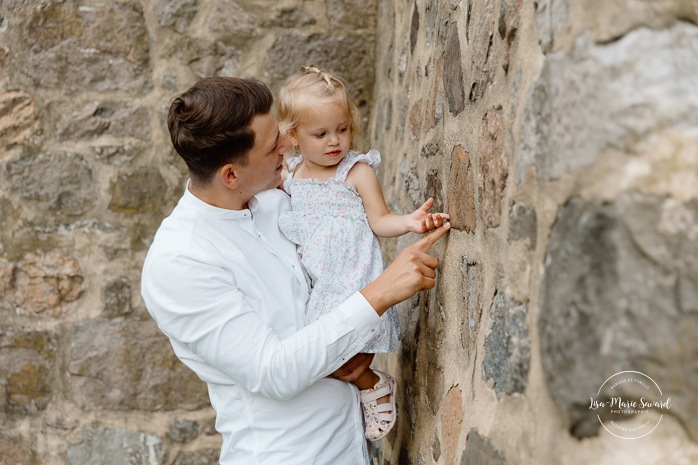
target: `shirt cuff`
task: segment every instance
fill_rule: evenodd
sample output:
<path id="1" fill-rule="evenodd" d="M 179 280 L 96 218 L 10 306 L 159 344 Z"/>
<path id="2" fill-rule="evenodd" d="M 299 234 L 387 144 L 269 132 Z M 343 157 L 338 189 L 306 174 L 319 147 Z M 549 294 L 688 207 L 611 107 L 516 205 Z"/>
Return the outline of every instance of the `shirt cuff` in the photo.
<path id="1" fill-rule="evenodd" d="M 337 310 L 343 314 L 343 318 L 346 323 L 360 332 L 366 331 L 371 332 L 379 327 L 381 323 L 381 318 L 370 304 L 360 292 L 356 292 L 345 301 L 340 306 Z"/>

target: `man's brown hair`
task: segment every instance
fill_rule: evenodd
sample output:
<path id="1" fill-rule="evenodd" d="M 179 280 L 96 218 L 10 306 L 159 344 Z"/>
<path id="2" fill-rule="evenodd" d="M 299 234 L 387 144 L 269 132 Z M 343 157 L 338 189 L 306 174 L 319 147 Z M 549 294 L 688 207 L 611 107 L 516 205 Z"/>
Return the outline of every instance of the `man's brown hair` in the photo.
<path id="1" fill-rule="evenodd" d="M 255 135 L 249 126 L 255 116 L 269 113 L 273 102 L 272 94 L 266 85 L 254 80 L 229 77 L 213 77 L 202 79 L 186 91 L 174 98 L 168 111 L 167 122 L 173 147 L 186 163 L 193 181 L 204 183 L 210 181 L 217 169 L 230 162 L 245 165 L 248 161 L 248 153 L 254 144 Z"/>

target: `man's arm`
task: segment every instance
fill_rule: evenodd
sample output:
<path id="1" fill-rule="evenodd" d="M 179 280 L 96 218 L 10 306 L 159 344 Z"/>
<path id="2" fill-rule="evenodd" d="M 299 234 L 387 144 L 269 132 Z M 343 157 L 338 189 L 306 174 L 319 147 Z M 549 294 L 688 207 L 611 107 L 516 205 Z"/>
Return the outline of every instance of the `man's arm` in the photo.
<path id="1" fill-rule="evenodd" d="M 142 288 L 147 307 L 164 333 L 191 352 L 190 366 L 205 380 L 209 377 L 224 378 L 252 392 L 259 392 L 269 397 L 281 400 L 290 399 L 315 382 L 336 370 L 362 349 L 380 325 L 379 317 L 391 306 L 409 297 L 419 290 L 433 288 L 437 259 L 425 253 L 431 244 L 446 233 L 449 227 L 443 227 L 404 250 L 378 279 L 327 314 L 287 338 L 280 339 L 238 288 L 233 276 L 229 271 L 186 256 L 168 256 L 146 263 L 142 279 Z M 206 370 L 193 368 L 205 364 Z"/>
<path id="2" fill-rule="evenodd" d="M 150 312 L 164 333 L 185 350 L 178 351 L 179 357 L 205 381 L 239 384 L 250 392 L 257 392 L 279 400 L 290 399 L 318 380 L 330 374 L 361 349 L 378 328 L 380 320 L 376 312 L 358 292 L 330 313 L 282 340 L 263 317 L 254 296 L 246 296 L 239 290 L 233 273 L 218 266 L 180 254 L 159 257 L 146 263 L 142 278 L 143 297 Z M 293 303 L 288 301 L 288 308 L 278 308 L 278 312 L 294 312 Z"/>

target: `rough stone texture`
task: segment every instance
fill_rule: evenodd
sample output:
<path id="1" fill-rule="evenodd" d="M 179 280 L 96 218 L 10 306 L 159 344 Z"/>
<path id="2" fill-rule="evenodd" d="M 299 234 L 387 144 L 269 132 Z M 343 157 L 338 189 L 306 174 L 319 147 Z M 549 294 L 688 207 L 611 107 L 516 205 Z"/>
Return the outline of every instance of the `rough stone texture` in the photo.
<path id="1" fill-rule="evenodd" d="M 557 178 L 566 173 L 572 173 L 594 162 L 603 149 L 614 147 L 624 147 L 644 139 L 661 120 L 661 128 L 685 129 L 698 126 L 698 90 L 689 77 L 698 74 L 698 62 L 695 58 L 698 45 L 698 28 L 682 23 L 665 30 L 638 29 L 609 44 L 593 45 L 585 35 L 578 39 L 571 54 L 558 52 L 550 53 L 536 82 L 530 89 L 525 108 L 518 171 L 519 180 L 532 164 L 544 178 Z"/>
<path id="2" fill-rule="evenodd" d="M 695 463 L 698 459 L 696 435 L 695 329 L 695 203 L 698 198 L 697 69 L 698 2 L 691 0 L 537 0 L 464 1 L 214 0 L 45 0 L 41 2 L 0 0 L 0 218 L 0 332 L 13 335 L 0 350 L 0 462 L 25 465 L 69 463 L 68 449 L 85 463 L 123 463 L 111 437 L 126 438 L 134 451 L 143 451 L 142 432 L 159 444 L 161 453 L 148 452 L 150 463 L 204 464 L 217 461 L 214 413 L 206 405 L 204 385 L 172 359 L 166 341 L 140 319 L 149 318 L 137 290 L 143 258 L 157 226 L 181 194 L 187 170 L 170 148 L 165 121 L 168 99 L 204 76 L 238 75 L 260 78 L 276 91 L 281 80 L 308 60 L 338 71 L 348 82 L 366 118 L 370 145 L 383 153 L 382 181 L 388 205 L 395 212 L 413 211 L 430 194 L 440 194 L 456 228 L 431 249 L 440 259 L 437 287 L 399 305 L 403 334 L 401 351 L 377 357 L 377 364 L 398 378 L 400 413 L 395 430 L 370 453 L 376 464 L 482 463 L 555 465 Z M 604 433 L 590 440 L 578 441 L 588 420 L 583 411 L 595 376 L 610 377 L 618 368 L 646 371 L 671 395 L 675 406 L 649 440 L 622 445 Z M 529 329 L 531 371 L 521 376 L 522 361 L 507 338 L 524 332 L 516 304 L 521 301 L 538 330 Z M 387 261 L 417 238 L 412 234 L 382 242 Z M 445 414 L 456 414 L 454 389 L 461 390 L 462 424 L 440 422 Z M 172 437 L 189 438 L 191 425 L 176 426 L 177 418 L 202 424 L 198 436 L 183 444 Z M 22 260 L 52 253 L 51 270 Z M 29 294 L 42 311 L 29 311 L 17 304 Z M 48 352 L 25 345 L 33 339 L 53 341 Z M 78 274 L 57 272 L 72 260 L 80 265 Z M 5 366 L 22 375 L 9 384 Z M 592 229 L 604 231 L 597 240 L 582 235 Z M 551 374 L 559 363 L 570 372 Z M 19 293 L 17 276 L 29 283 Z M 592 355 L 581 360 L 575 348 Z M 33 368 L 20 372 L 22 359 Z M 587 322 L 592 310 L 603 315 Z"/>
<path id="3" fill-rule="evenodd" d="M 32 78 L 33 84 L 42 88 L 63 89 L 74 92 L 119 90 L 142 94 L 150 90 L 152 83 L 148 72 L 149 54 L 146 25 L 139 4 L 132 2 L 83 7 L 73 0 L 60 3 L 49 3 L 42 8 L 27 9 L 29 16 L 26 24 L 13 24 L 12 34 L 21 37 L 21 43 L 31 44 L 28 55 L 21 57 L 13 54 L 12 59 L 26 75 Z"/>
<path id="4" fill-rule="evenodd" d="M 463 257 L 462 268 L 461 268 L 463 280 L 462 284 L 463 294 L 463 308 L 464 310 L 460 330 L 462 348 L 475 350 L 476 338 L 479 332 L 483 309 L 482 298 L 484 277 L 481 264 L 470 261 L 467 257 Z"/>
<path id="5" fill-rule="evenodd" d="M 327 36 L 319 34 L 311 34 L 302 36 L 292 35 L 282 35 L 278 36 L 269 50 L 265 59 L 265 71 L 272 88 L 278 88 L 280 83 L 291 74 L 295 72 L 300 65 L 314 63 L 323 68 L 334 71 L 346 81 L 356 103 L 361 110 L 365 111 L 373 89 L 373 42 L 361 34 L 347 35 L 335 35 Z"/>
<path id="6" fill-rule="evenodd" d="M 40 222 L 49 224 L 67 220 L 85 214 L 93 204 L 96 197 L 96 188 L 92 170 L 82 156 L 55 152 L 49 152 L 17 158 L 9 161 L 4 168 L 4 181 L 11 194 L 22 200 L 22 208 L 27 209 L 33 208 L 41 214 Z"/>
<path id="7" fill-rule="evenodd" d="M 0 329 L 0 412 L 16 415 L 35 415 L 45 409 L 52 398 L 56 389 L 55 382 L 57 344 L 55 335 L 49 332 L 29 331 L 11 331 Z M 2 445 L 0 440 L 0 450 L 4 449 Z"/>
<path id="8" fill-rule="evenodd" d="M 171 148 L 165 122 L 169 99 L 202 77 L 231 75 L 261 79 L 276 91 L 281 80 L 309 60 L 338 71 L 347 81 L 365 117 L 369 116 L 373 93 L 377 0 L 293 0 L 278 2 L 251 0 L 44 0 L 40 1 L 0 0 L 0 218 L 0 340 L 0 464 L 117 463 L 207 464 L 217 462 L 220 436 L 215 429 L 204 383 L 174 358 L 171 347 L 150 320 L 139 290 L 141 265 L 158 224 L 174 207 L 187 178 L 186 167 Z M 395 128 L 404 107 L 385 98 L 384 125 Z M 53 345 L 49 352 L 26 348 L 26 339 L 48 338 Z M 159 452 L 147 451 L 139 435 L 156 440 Z M 424 201 L 424 186 L 416 185 L 415 197 Z M 430 186 L 440 191 L 432 174 Z"/>
<path id="9" fill-rule="evenodd" d="M 493 51 L 496 22 L 495 2 L 474 2 L 471 14 L 473 19 L 469 22 L 472 27 L 469 31 L 471 51 L 470 82 L 467 87 L 469 101 L 474 102 L 482 97 L 493 80 L 499 55 Z"/>
<path id="10" fill-rule="evenodd" d="M 422 112 L 423 106 L 423 102 L 420 100 L 413 105 L 410 115 L 409 124 L 412 137 L 417 137 L 421 132 L 422 123 L 423 119 Z"/>
<path id="11" fill-rule="evenodd" d="M 59 140 L 68 140 L 96 138 L 103 135 L 127 138 L 133 138 L 145 141 L 150 140 L 150 115 L 148 109 L 142 106 L 131 103 L 92 101 L 70 113 L 65 112 L 66 102 L 57 102 L 50 107 L 51 117 L 56 119 L 55 128 L 56 134 Z"/>
<path id="12" fill-rule="evenodd" d="M 502 66 L 506 72 L 508 72 L 510 55 L 512 44 L 517 34 L 520 25 L 521 17 L 521 12 L 523 5 L 523 0 L 505 0 L 501 2 L 498 21 L 498 30 L 500 38 L 506 43 L 506 52 L 503 56 L 502 61 Z"/>
<path id="13" fill-rule="evenodd" d="M 470 233 L 474 232 L 477 226 L 476 205 L 476 191 L 474 177 L 474 171 L 469 155 L 462 146 L 459 145 L 454 147 L 451 153 L 451 165 L 448 186 L 448 212 L 450 221 L 453 228 L 466 231 Z"/>
<path id="14" fill-rule="evenodd" d="M 439 173 L 435 170 L 429 170 L 427 173 L 424 200 L 425 200 L 431 197 L 435 200 L 431 211 L 437 212 L 441 212 L 445 211 L 444 207 L 442 182 Z"/>
<path id="15" fill-rule="evenodd" d="M 84 409 L 137 410 L 149 411 L 179 409 L 196 409 L 208 404 L 207 390 L 204 383 L 176 358 L 166 338 L 161 334 L 153 321 L 125 321 L 113 320 L 82 323 L 74 328 L 68 363 L 73 400 Z"/>
<path id="16" fill-rule="evenodd" d="M 181 34 L 183 34 L 198 11 L 198 0 L 160 0 L 155 7 L 155 12 L 159 26 L 171 28 Z"/>
<path id="17" fill-rule="evenodd" d="M 117 179 L 114 187 L 112 200 L 110 204 L 110 209 L 123 213 L 140 213 L 160 210 L 166 194 L 166 184 L 164 178 L 157 167 L 142 167 L 133 171 L 120 175 Z"/>
<path id="18" fill-rule="evenodd" d="M 121 277 L 114 280 L 110 281 L 103 287 L 101 297 L 104 304 L 103 313 L 107 318 L 112 318 L 126 315 L 132 312 L 131 295 L 131 290 L 130 281 L 125 277 Z"/>
<path id="19" fill-rule="evenodd" d="M 401 351 L 378 362 L 398 376 L 407 413 L 399 417 L 396 433 L 383 442 L 383 464 L 445 464 L 451 459 L 439 416 L 446 410 L 443 387 L 456 386 L 462 391 L 463 418 L 456 447 L 456 462 L 557 465 L 695 462 L 698 453 L 694 424 L 684 413 L 696 411 L 695 349 L 687 334 L 695 331 L 691 316 L 697 292 L 693 272 L 696 253 L 686 246 L 681 258 L 666 244 L 698 237 L 694 208 L 698 198 L 697 89 L 692 78 L 697 70 L 698 2 L 677 0 L 657 2 L 582 0 L 502 0 L 497 2 L 416 0 L 408 3 L 380 1 L 376 45 L 376 95 L 370 125 L 373 143 L 384 155 L 383 188 L 392 210 L 407 211 L 420 203 L 424 194 L 442 190 L 453 228 L 431 251 L 440 258 L 438 286 L 400 306 L 403 335 Z M 650 441 L 623 446 L 602 431 L 596 439 L 580 441 L 585 423 L 599 422 L 587 409 L 588 396 L 598 389 L 590 369 L 602 381 L 621 369 L 645 371 L 676 399 L 676 412 L 666 415 Z M 573 316 L 581 308 L 607 306 L 603 318 Z M 387 262 L 413 239 L 399 238 L 396 246 L 385 240 Z M 589 231 L 593 222 L 607 224 L 609 239 L 599 239 Z M 563 222 L 575 203 L 594 206 Z M 668 311 L 672 288 L 674 314 Z M 603 212 L 603 221 L 595 219 L 594 211 Z M 596 257 L 588 267 L 585 253 Z"/>
<path id="20" fill-rule="evenodd" d="M 441 422 L 441 428 L 443 439 L 443 445 L 446 465 L 451 465 L 455 463 L 458 442 L 461 430 L 463 420 L 462 399 L 462 391 L 458 386 L 454 386 L 449 391 L 442 401 L 440 418 Z"/>
<path id="21" fill-rule="evenodd" d="M 156 436 L 138 431 L 97 427 L 86 427 L 84 434 L 83 442 L 68 447 L 67 456 L 70 465 L 91 465 L 97 463 L 108 465 L 159 465 L 164 463 L 163 459 L 162 440 Z"/>
<path id="22" fill-rule="evenodd" d="M 420 23 L 420 19 L 419 10 L 415 3 L 413 10 L 410 28 L 410 52 L 413 53 L 417 42 L 419 31 Z"/>
<path id="23" fill-rule="evenodd" d="M 430 130 L 442 121 L 443 115 L 443 107 L 445 98 L 444 75 L 443 77 L 444 65 L 444 57 L 440 56 L 434 63 L 434 69 L 430 72 L 434 73 L 433 83 L 430 90 L 430 96 L 427 102 L 425 119 L 423 122 L 423 129 Z"/>
<path id="24" fill-rule="evenodd" d="M 535 249 L 537 242 L 537 216 L 535 210 L 521 203 L 515 203 L 512 207 L 509 213 L 509 229 L 508 240 L 509 242 L 522 240 L 526 242 L 530 249 Z"/>
<path id="25" fill-rule="evenodd" d="M 32 457 L 34 454 L 30 445 L 18 437 L 6 436 L 5 432 L 0 432 L 0 463 L 11 465 L 35 465 L 36 463 Z"/>
<path id="26" fill-rule="evenodd" d="M 541 43 L 546 51 L 566 46 L 572 38 L 583 33 L 591 33 L 595 42 L 606 43 L 613 41 L 636 29 L 649 28 L 657 30 L 671 27 L 678 22 L 687 21 L 698 24 L 698 5 L 695 1 L 667 0 L 659 2 L 637 2 L 633 0 L 622 0 L 614 2 L 605 2 L 601 0 L 587 0 L 580 2 L 572 2 L 568 0 L 543 0 L 538 2 L 537 21 Z M 575 21 L 569 21 L 573 17 Z"/>
<path id="27" fill-rule="evenodd" d="M 443 75 L 443 86 L 448 99 L 450 113 L 456 115 L 460 113 L 465 107 L 465 97 L 464 82 L 459 35 L 458 34 L 458 23 L 453 23 L 449 30 L 448 37 L 445 45 Z"/>
<path id="28" fill-rule="evenodd" d="M 498 290 L 488 314 L 483 365 L 483 374 L 486 379 L 492 379 L 495 391 L 498 397 L 504 394 L 522 393 L 526 388 L 531 356 L 531 343 L 526 319 L 528 312 L 527 305 L 508 299 Z"/>
<path id="29" fill-rule="evenodd" d="M 283 8 L 278 11 L 275 17 L 268 21 L 268 25 L 274 27 L 301 27 L 313 25 L 317 23 L 317 19 L 310 13 L 301 8 Z"/>
<path id="30" fill-rule="evenodd" d="M 189 442 L 197 438 L 199 433 L 199 426 L 198 422 L 190 420 L 180 420 L 176 418 L 171 424 L 166 435 L 173 441 L 182 443 Z"/>
<path id="31" fill-rule="evenodd" d="M 502 201 L 508 175 L 508 161 L 504 150 L 505 138 L 505 129 L 502 108 L 498 107 L 487 112 L 482 122 L 481 131 L 481 144 L 479 152 L 480 166 L 478 193 L 478 198 L 481 208 L 481 213 L 486 227 L 491 228 L 499 226 L 502 212 Z"/>
<path id="32" fill-rule="evenodd" d="M 377 0 L 361 0 L 352 2 L 348 2 L 341 0 L 327 0 L 327 13 L 330 25 L 333 28 L 353 30 L 357 29 L 376 28 Z"/>
<path id="33" fill-rule="evenodd" d="M 466 441 L 466 447 L 461 458 L 460 465 L 469 465 L 473 464 L 486 465 L 509 465 L 499 450 L 497 450 L 487 438 L 482 436 L 476 429 L 471 429 L 468 433 Z"/>
<path id="34" fill-rule="evenodd" d="M 569 18 L 570 10 L 570 0 L 541 0 L 536 3 L 536 19 L 539 38 L 540 43 L 544 52 L 550 51 L 553 46 L 555 36 L 559 34 Z"/>
<path id="35" fill-rule="evenodd" d="M 170 53 L 176 53 L 194 75 L 198 78 L 203 78 L 213 76 L 218 76 L 237 75 L 240 56 L 240 51 L 238 47 L 236 38 L 222 34 L 222 40 L 210 40 L 208 33 L 206 38 L 195 38 L 186 40 L 186 42 L 171 50 Z M 239 40 L 245 41 L 249 40 L 249 38 Z"/>
<path id="36" fill-rule="evenodd" d="M 237 39 L 248 39 L 253 37 L 259 32 L 254 19 L 248 12 L 235 2 L 231 0 L 218 0 L 215 5 L 215 9 L 208 24 L 208 30 L 213 33 L 219 35 L 220 37 L 234 41 Z"/>
<path id="37" fill-rule="evenodd" d="M 209 465 L 217 462 L 219 457 L 219 450 L 215 449 L 202 449 L 200 450 L 183 452 L 174 462 L 174 465 Z"/>
<path id="38" fill-rule="evenodd" d="M 436 156 L 441 156 L 441 141 L 436 141 L 431 143 L 425 144 L 422 148 L 420 154 L 423 157 L 428 158 Z"/>
<path id="39" fill-rule="evenodd" d="M 14 299 L 8 298 L 14 285 L 14 278 L 15 264 L 7 260 L 0 258 L 0 301 L 4 302 L 12 300 L 13 301 Z"/>
<path id="40" fill-rule="evenodd" d="M 77 300 L 84 292 L 83 286 L 84 276 L 79 264 L 73 257 L 62 255 L 55 251 L 25 255 L 16 265 L 12 271 L 12 296 L 8 296 L 15 306 L 22 311 L 32 313 L 40 313 L 45 312 L 53 316 L 60 316 L 66 304 Z"/>
<path id="41" fill-rule="evenodd" d="M 671 414 L 677 416 L 694 439 L 698 437 L 698 424 L 692 414 L 698 407 L 698 400 L 694 394 L 698 381 L 695 370 L 681 369 L 692 364 L 698 354 L 698 342 L 694 336 L 698 330 L 698 263 L 695 259 L 698 255 L 698 202 L 681 203 L 665 198 L 630 193 L 608 204 L 575 198 L 560 210 L 549 243 L 538 328 L 541 338 L 541 353 L 547 384 L 558 405 L 563 410 L 569 431 L 578 438 L 598 434 L 598 419 L 588 414 L 588 393 L 597 391 L 607 377 L 630 367 L 655 379 L 672 400 Z"/>
<path id="42" fill-rule="evenodd" d="M 6 93 L 0 93 L 0 140 L 5 148 L 26 143 L 34 136 L 40 133 L 41 128 L 39 120 L 36 113 L 36 105 L 31 95 L 21 92 L 8 92 Z"/>

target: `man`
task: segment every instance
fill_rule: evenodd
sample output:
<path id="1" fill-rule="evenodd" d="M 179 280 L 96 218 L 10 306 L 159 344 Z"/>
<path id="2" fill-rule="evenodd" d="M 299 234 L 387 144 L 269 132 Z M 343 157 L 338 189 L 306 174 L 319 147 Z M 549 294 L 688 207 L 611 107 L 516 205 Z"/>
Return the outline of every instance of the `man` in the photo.
<path id="1" fill-rule="evenodd" d="M 273 99 L 267 87 L 257 81 L 232 78 L 207 78 L 173 100 L 167 119 L 173 146 L 189 167 L 190 179 L 182 199 L 157 231 L 143 268 L 142 293 L 149 312 L 170 340 L 177 356 L 208 384 L 210 400 L 217 413 L 216 427 L 223 437 L 220 464 L 366 465 L 367 458 L 358 393 L 352 385 L 329 375 L 348 380 L 367 367 L 371 358 L 355 357 L 376 329 L 384 311 L 420 290 L 434 287 L 438 260 L 425 252 L 448 228 L 447 224 L 403 252 L 380 277 L 317 322 L 304 327 L 304 307 L 308 297 L 308 286 L 293 244 L 282 235 L 277 226 L 278 214 L 291 207 L 288 196 L 279 189 L 283 155 L 290 146 L 270 111 Z"/>

